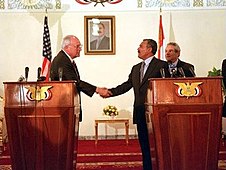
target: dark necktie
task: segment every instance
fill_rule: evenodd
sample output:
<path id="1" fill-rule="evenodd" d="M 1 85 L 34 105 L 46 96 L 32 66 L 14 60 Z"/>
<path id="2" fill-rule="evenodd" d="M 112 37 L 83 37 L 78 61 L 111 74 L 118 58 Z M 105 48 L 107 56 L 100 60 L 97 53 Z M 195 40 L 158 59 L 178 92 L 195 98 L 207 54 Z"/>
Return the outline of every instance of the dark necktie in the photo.
<path id="1" fill-rule="evenodd" d="M 78 71 L 76 63 L 73 61 L 72 64 L 76 74 L 76 76 L 78 79 L 79 80 L 80 80 L 80 76 Z"/>

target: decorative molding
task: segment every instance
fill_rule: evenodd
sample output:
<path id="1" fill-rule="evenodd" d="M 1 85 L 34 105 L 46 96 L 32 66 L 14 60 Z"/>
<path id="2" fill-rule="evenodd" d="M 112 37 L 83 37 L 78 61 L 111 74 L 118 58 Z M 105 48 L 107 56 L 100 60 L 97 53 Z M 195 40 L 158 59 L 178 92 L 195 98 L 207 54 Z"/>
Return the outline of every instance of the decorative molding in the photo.
<path id="1" fill-rule="evenodd" d="M 55 9 L 61 9 L 61 0 L 0 0 L 0 9 L 5 9 L 5 2 L 7 5 L 7 9 L 10 10 L 32 10 L 49 9 L 54 9 L 55 6 Z"/>
<path id="2" fill-rule="evenodd" d="M 147 8 L 156 7 L 164 7 L 173 8 L 177 7 L 178 8 L 186 8 L 191 7 L 191 5 L 190 0 L 154 0 L 156 1 L 150 0 L 144 0 L 146 1 L 145 5 Z"/>
<path id="3" fill-rule="evenodd" d="M 204 3 L 203 5 L 203 0 L 194 0 L 193 5 L 195 7 L 203 7 Z"/>
<path id="4" fill-rule="evenodd" d="M 145 1 L 145 7 L 148 8 L 158 7 L 175 8 L 187 8 L 196 9 L 197 7 L 208 8 L 208 9 L 211 8 L 222 7 L 226 7 L 226 0 L 142 0 Z M 138 6 L 139 4 L 141 2 L 138 2 Z"/>
<path id="5" fill-rule="evenodd" d="M 212 7 L 213 7 L 220 6 L 218 7 L 226 6 L 226 0 L 207 0 L 207 6 Z"/>
<path id="6" fill-rule="evenodd" d="M 61 9 L 61 0 L 56 0 L 56 9 Z"/>
<path id="7" fill-rule="evenodd" d="M 69 0 L 15 0 L 0 0 L 0 12 L 33 12 L 42 11 L 46 8 L 53 12 L 55 11 L 60 12 L 70 11 L 83 12 L 99 11 L 97 12 L 105 11 L 103 12 L 112 11 L 133 11 L 140 10 L 138 11 L 147 10 L 159 10 L 160 6 L 164 10 L 185 10 L 190 9 L 188 10 L 203 9 L 213 9 L 218 10 L 226 9 L 226 0 L 135 0 L 133 1 L 117 0 Z"/>
<path id="8" fill-rule="evenodd" d="M 138 6 L 136 7 L 141 8 L 142 6 L 142 0 L 137 0 Z"/>
<path id="9" fill-rule="evenodd" d="M 94 6 L 94 7 L 98 5 L 99 4 L 100 4 L 104 7 L 105 7 L 104 4 L 104 3 L 108 2 L 106 3 L 112 4 L 116 4 L 121 2 L 122 1 L 124 0 L 75 0 L 76 2 L 82 5 L 87 5 L 91 3 L 95 3 Z"/>
<path id="10" fill-rule="evenodd" d="M 4 0 L 0 0 L 0 9 L 5 9 L 5 4 Z"/>

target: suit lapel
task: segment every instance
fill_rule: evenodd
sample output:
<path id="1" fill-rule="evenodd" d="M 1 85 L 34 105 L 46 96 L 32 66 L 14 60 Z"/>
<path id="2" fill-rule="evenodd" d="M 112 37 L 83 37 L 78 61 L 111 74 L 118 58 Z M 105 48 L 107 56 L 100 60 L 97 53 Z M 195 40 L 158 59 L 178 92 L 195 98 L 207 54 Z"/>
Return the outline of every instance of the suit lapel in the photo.
<path id="1" fill-rule="evenodd" d="M 150 76 L 154 70 L 156 66 L 157 62 L 156 58 L 154 57 L 151 61 L 143 78 L 142 82 L 141 83 L 141 87 L 147 80 L 148 82 L 148 79 L 152 76 Z"/>

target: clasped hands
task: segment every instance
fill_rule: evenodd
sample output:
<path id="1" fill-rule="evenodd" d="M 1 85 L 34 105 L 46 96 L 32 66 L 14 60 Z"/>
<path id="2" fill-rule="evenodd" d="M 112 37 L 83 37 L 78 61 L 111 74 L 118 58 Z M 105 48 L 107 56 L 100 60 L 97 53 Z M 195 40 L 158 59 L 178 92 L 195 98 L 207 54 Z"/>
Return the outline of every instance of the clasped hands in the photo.
<path id="1" fill-rule="evenodd" d="M 112 96 L 112 92 L 105 87 L 97 87 L 96 89 L 96 93 L 100 95 L 101 97 L 106 98 Z"/>

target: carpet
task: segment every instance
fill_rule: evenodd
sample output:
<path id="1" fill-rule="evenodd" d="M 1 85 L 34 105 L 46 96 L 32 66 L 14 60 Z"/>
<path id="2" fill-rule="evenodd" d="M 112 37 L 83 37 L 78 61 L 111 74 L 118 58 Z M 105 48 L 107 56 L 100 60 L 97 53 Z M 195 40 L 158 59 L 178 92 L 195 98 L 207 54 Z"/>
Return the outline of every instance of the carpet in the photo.
<path id="1" fill-rule="evenodd" d="M 78 151 L 77 166 L 76 170 L 101 170 L 99 169 L 108 170 L 114 170 L 112 169 L 120 170 L 124 170 L 128 169 L 133 170 L 141 170 L 142 168 L 142 160 L 141 153 L 138 141 L 137 139 L 131 139 L 129 140 L 129 144 L 127 146 L 125 140 L 121 139 L 119 140 L 99 140 L 97 146 L 95 146 L 94 140 L 87 140 L 86 142 L 80 141 L 79 140 L 78 147 Z"/>
<path id="2" fill-rule="evenodd" d="M 130 139 L 127 146 L 125 140 L 121 139 L 116 140 L 110 139 L 112 140 L 99 140 L 96 146 L 94 140 L 78 140 L 78 154 L 76 166 L 76 170 L 132 170 L 142 170 L 142 161 L 140 149 L 139 144 L 137 139 Z M 226 170 L 226 142 L 225 140 L 221 142 L 219 157 L 219 166 L 218 170 Z M 0 156 L 0 170 L 11 170 L 11 163 L 8 148 Z"/>

